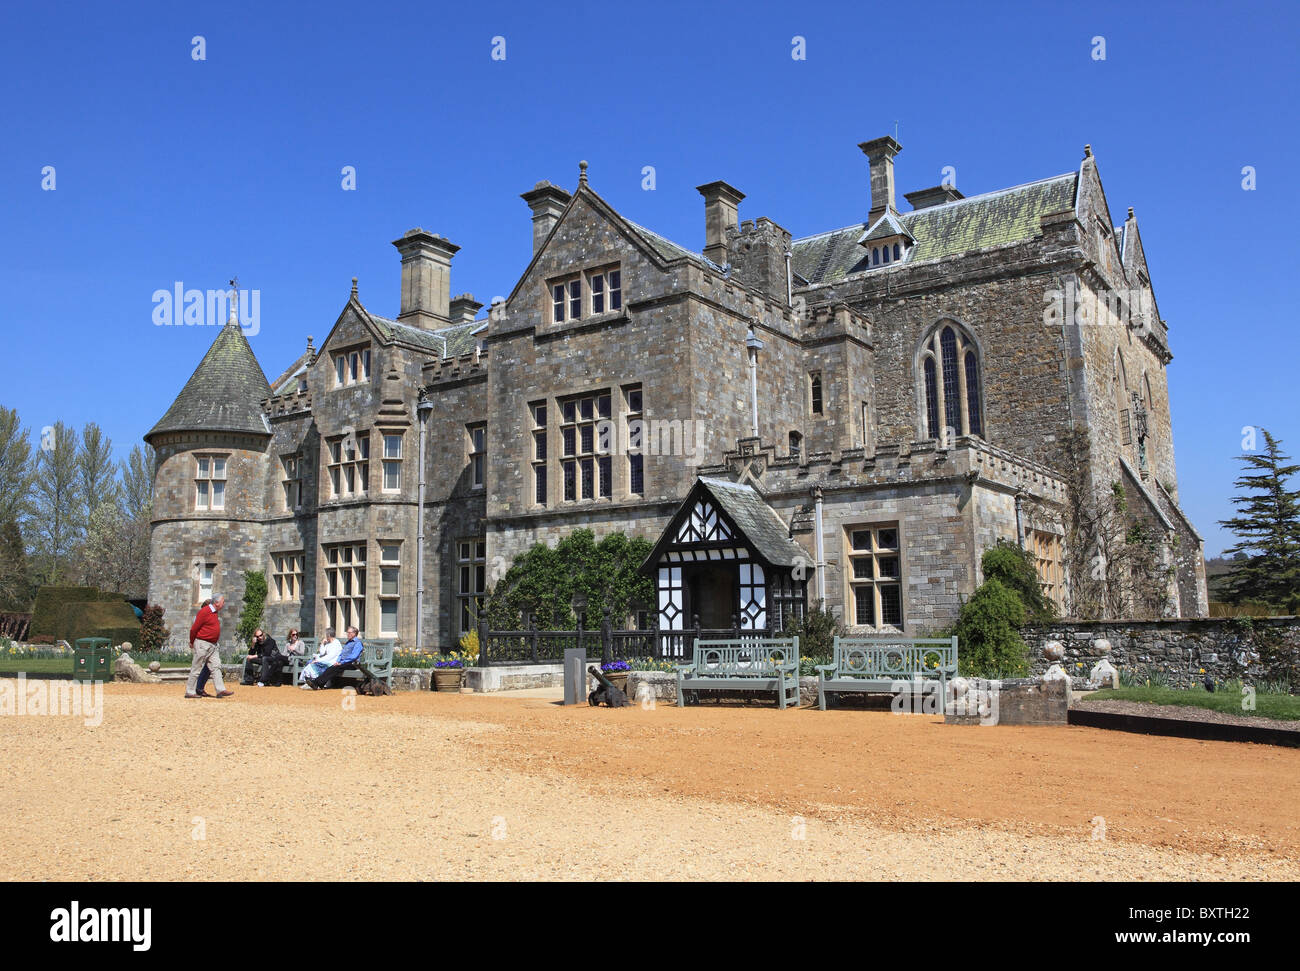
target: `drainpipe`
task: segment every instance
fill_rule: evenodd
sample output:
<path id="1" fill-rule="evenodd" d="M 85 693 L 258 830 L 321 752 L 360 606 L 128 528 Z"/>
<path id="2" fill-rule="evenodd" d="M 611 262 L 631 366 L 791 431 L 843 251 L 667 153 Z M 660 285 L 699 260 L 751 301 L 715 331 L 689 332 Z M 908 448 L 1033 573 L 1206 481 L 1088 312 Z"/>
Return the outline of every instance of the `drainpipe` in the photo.
<path id="1" fill-rule="evenodd" d="M 423 630 L 425 535 L 426 445 L 427 420 L 433 406 L 422 389 L 417 405 L 417 411 L 419 422 L 419 465 L 417 497 L 416 590 L 416 650 L 424 650 Z"/>
<path id="2" fill-rule="evenodd" d="M 746 346 L 748 354 L 751 398 L 751 437 L 759 438 L 757 386 L 757 361 L 758 353 L 764 346 L 764 342 L 755 335 L 751 326 L 746 335 Z"/>
<path id="3" fill-rule="evenodd" d="M 1014 498 L 1015 508 L 1017 544 L 1023 549 L 1025 544 L 1024 532 L 1022 522 L 1022 505 L 1024 496 L 1022 492 L 1017 492 Z"/>
<path id="4" fill-rule="evenodd" d="M 825 607 L 826 595 L 823 525 L 823 491 L 820 485 L 812 487 L 815 511 L 815 548 L 818 597 L 822 607 Z"/>
<path id="5" fill-rule="evenodd" d="M 787 283 L 787 304 L 792 306 L 792 269 L 791 265 L 792 255 L 792 251 L 787 249 L 784 254 L 786 267 Z"/>

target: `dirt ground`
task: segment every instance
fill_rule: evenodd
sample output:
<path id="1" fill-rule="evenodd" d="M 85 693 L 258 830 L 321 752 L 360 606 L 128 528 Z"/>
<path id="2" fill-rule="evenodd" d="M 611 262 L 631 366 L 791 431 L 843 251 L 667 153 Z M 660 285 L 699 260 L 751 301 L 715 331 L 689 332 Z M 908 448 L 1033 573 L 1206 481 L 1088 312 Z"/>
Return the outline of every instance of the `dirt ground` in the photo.
<path id="1" fill-rule="evenodd" d="M 88 728 L 79 717 L 0 716 L 0 880 L 375 879 L 1134 879 L 1139 880 L 1300 879 L 1300 750 L 1152 737 L 1081 728 L 947 727 L 939 718 L 857 710 L 819 711 L 727 706 L 611 710 L 563 707 L 546 698 L 418 693 L 355 699 L 349 711 L 340 693 L 240 687 L 232 699 L 187 701 L 178 685 L 107 685 L 102 723 Z"/>

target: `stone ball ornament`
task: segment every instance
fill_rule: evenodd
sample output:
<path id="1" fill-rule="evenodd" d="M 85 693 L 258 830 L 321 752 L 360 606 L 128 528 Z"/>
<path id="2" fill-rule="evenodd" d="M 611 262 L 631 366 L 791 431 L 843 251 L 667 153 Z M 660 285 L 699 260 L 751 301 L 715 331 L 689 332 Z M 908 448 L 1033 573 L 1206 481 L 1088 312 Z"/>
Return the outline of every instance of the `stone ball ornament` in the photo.
<path id="1" fill-rule="evenodd" d="M 1060 641 L 1052 640 L 1045 643 L 1043 647 L 1042 652 L 1044 659 L 1053 662 L 1060 662 L 1064 657 L 1064 647 Z"/>

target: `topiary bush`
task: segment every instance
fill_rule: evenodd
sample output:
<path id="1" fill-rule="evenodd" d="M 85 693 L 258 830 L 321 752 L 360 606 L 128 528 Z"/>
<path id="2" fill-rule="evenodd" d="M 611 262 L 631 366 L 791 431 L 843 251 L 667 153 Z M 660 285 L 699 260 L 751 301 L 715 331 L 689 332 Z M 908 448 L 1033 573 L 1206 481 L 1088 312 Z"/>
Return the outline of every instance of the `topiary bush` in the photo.
<path id="1" fill-rule="evenodd" d="M 1028 670 L 1028 649 L 1017 629 L 1025 623 L 1027 611 L 1016 592 L 995 577 L 986 580 L 962 606 L 956 623 L 950 632 L 958 636 L 959 673 L 966 676 L 997 677 L 1024 675 Z"/>
<path id="2" fill-rule="evenodd" d="M 51 586 L 41 586 L 37 592 L 30 627 L 31 636 L 47 636 L 52 639 L 65 637 L 60 628 L 60 617 L 66 604 L 98 601 L 100 595 L 98 589 L 91 587 Z"/>

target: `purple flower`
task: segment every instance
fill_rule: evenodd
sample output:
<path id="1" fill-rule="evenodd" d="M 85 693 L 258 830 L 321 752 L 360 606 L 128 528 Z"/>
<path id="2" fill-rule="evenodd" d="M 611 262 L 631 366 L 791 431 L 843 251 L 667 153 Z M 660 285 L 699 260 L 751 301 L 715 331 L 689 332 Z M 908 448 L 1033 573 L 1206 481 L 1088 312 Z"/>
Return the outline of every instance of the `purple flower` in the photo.
<path id="1" fill-rule="evenodd" d="M 615 661 L 602 664 L 602 672 L 620 672 L 630 670 L 630 664 L 625 661 Z"/>

